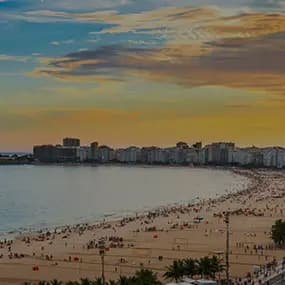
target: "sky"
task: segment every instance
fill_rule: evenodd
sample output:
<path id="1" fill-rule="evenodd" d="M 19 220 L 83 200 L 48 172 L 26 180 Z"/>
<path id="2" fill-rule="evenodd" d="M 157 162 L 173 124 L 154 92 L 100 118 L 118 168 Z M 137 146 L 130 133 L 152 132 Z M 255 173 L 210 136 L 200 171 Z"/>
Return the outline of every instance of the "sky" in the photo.
<path id="1" fill-rule="evenodd" d="M 191 143 L 202 141 L 206 143 L 217 141 L 233 141 L 242 146 L 255 145 L 262 146 L 277 145 L 285 147 L 285 1 L 280 0 L 83 0 L 0 0 L 0 151 L 29 151 L 37 144 L 60 143 L 63 136 L 80 137 L 83 145 L 95 141 L 116 147 L 131 145 L 151 145 L 168 146 L 182 140 Z"/>

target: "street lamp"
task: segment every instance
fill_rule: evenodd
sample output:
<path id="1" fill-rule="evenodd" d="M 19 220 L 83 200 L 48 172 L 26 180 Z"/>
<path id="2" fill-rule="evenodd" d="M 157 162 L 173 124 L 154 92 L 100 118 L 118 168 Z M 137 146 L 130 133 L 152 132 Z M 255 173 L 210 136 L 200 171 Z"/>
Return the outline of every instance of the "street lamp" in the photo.
<path id="1" fill-rule="evenodd" d="M 226 224 L 226 275 L 227 285 L 231 284 L 229 282 L 229 248 L 230 246 L 229 241 L 230 243 L 229 238 L 229 223 L 230 225 L 229 216 L 229 212 L 226 212 L 225 215 L 225 220 L 224 220 Z"/>

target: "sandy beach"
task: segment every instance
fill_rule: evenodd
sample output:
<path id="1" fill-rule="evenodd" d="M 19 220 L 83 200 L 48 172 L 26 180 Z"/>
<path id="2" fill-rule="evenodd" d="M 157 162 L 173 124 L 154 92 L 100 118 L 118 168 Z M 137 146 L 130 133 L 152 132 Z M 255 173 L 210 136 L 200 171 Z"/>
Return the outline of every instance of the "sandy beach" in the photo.
<path id="1" fill-rule="evenodd" d="M 162 278 L 166 266 L 176 259 L 188 257 L 199 257 L 216 254 L 224 258 L 225 242 L 226 236 L 223 212 L 230 211 L 230 274 L 232 278 L 243 277 L 252 270 L 254 265 L 263 265 L 275 259 L 282 259 L 285 255 L 285 250 L 276 249 L 272 243 L 270 236 L 271 227 L 275 220 L 285 218 L 285 172 L 266 170 L 239 170 L 235 168 L 234 172 L 238 175 L 246 176 L 249 180 L 247 187 L 238 193 L 232 193 L 210 200 L 202 200 L 194 204 L 173 205 L 159 208 L 147 213 L 114 221 L 63 227 L 51 232 L 33 233 L 18 235 L 12 242 L 8 241 L 2 242 L 0 252 L 0 284 L 20 284 L 24 281 L 50 280 L 56 278 L 64 281 L 77 280 L 83 277 L 95 278 L 100 275 L 101 266 L 99 253 L 97 248 L 99 239 L 105 236 L 107 248 L 106 257 L 106 279 L 116 279 L 122 274 L 126 275 L 131 274 L 141 267 L 153 269 Z"/>

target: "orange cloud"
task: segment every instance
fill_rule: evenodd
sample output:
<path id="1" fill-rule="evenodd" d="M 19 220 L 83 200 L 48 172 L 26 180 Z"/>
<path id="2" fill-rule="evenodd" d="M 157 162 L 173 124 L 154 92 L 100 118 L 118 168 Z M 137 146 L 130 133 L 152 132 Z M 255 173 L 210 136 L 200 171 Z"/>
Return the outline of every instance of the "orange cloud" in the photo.
<path id="1" fill-rule="evenodd" d="M 48 68 L 41 68 L 35 72 L 68 80 L 74 78 L 92 80 L 98 78 L 101 82 L 104 78 L 122 80 L 133 74 L 144 76 L 148 79 L 179 84 L 190 87 L 195 86 L 224 86 L 268 91 L 280 93 L 284 92 L 285 70 L 285 40 L 283 40 L 285 33 L 280 33 L 261 37 L 237 39 L 227 39 L 209 43 L 205 45 L 170 45 L 160 48 L 146 49 L 111 46 L 92 51 L 84 51 L 72 54 L 65 57 L 51 60 Z"/>
<path id="2" fill-rule="evenodd" d="M 102 47 L 96 50 L 76 52 L 60 58 L 42 59 L 43 67 L 38 68 L 33 72 L 33 76 L 51 76 L 62 80 L 79 81 L 115 81 L 126 80 L 131 74 L 139 74 L 149 79 L 174 83 L 190 87 L 194 86 L 209 85 L 254 89 L 280 93 L 284 91 L 285 57 L 285 14 L 267 14 L 259 13 L 230 16 L 225 16 L 217 9 L 205 7 L 199 8 L 184 8 L 168 7 L 152 11 L 125 15 L 112 11 L 92 13 L 73 14 L 44 11 L 29 12 L 29 14 L 40 14 L 57 17 L 69 17 L 80 20 L 85 19 L 97 21 L 99 20 L 114 25 L 102 31 L 104 33 L 120 33 L 124 32 L 147 33 L 152 33 L 165 38 L 165 44 L 155 48 L 131 48 L 127 46 L 112 46 Z"/>

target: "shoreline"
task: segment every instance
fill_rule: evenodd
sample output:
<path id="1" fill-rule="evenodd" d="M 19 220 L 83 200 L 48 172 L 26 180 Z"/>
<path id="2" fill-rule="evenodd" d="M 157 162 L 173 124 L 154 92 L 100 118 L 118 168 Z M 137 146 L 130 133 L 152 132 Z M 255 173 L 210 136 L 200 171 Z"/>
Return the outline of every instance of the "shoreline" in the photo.
<path id="1" fill-rule="evenodd" d="M 249 165 L 227 164 L 170 164 L 156 163 L 152 164 L 144 163 L 131 163 L 117 162 L 115 161 L 103 163 L 104 162 L 63 162 L 59 163 L 51 162 L 37 162 L 33 161 L 27 162 L 17 161 L 13 163 L 9 162 L 0 162 L 0 167 L 3 166 L 56 166 L 77 167 L 81 167 L 79 166 L 86 167 L 84 166 L 91 167 L 97 167 L 104 166 L 109 167 L 113 166 L 130 167 L 162 167 L 181 168 L 202 169 L 220 169 L 229 170 L 233 169 L 248 170 L 252 170 L 281 171 L 279 172 L 285 171 L 285 168 L 267 167 L 263 166 Z"/>
<path id="2" fill-rule="evenodd" d="M 189 200 L 173 202 L 152 207 L 145 206 L 144 208 L 136 210 L 130 211 L 126 210 L 130 214 L 114 213 L 110 215 L 107 213 L 101 215 L 97 218 L 87 218 L 86 216 L 86 221 L 75 223 L 60 224 L 56 225 L 38 226 L 34 226 L 21 229 L 17 229 L 6 232 L 0 232 L 0 242 L 5 239 L 14 240 L 20 236 L 41 234 L 42 233 L 51 232 L 57 230 L 61 230 L 67 227 L 76 227 L 84 225 L 87 226 L 94 226 L 106 223 L 114 223 L 125 219 L 137 217 L 141 217 L 146 215 L 150 212 L 156 212 L 162 210 L 166 210 L 170 209 L 174 207 L 182 207 L 186 205 L 190 205 L 195 206 L 202 202 L 215 202 L 222 198 L 229 199 L 226 197 L 233 194 L 237 195 L 241 194 L 248 189 L 241 189 L 234 192 L 228 193 L 228 190 L 226 189 L 223 194 L 216 194 L 216 198 L 204 198 L 196 197 Z M 134 166 L 152 168 L 161 167 L 174 168 L 205 169 L 209 170 L 228 171 L 232 174 L 237 175 L 243 178 L 247 178 L 246 184 L 242 187 L 247 187 L 251 182 L 252 177 L 248 177 L 243 173 L 239 170 L 245 170 L 236 167 L 210 166 L 194 166 L 194 167 L 175 165 L 176 166 L 166 165 L 132 165 Z M 116 164 L 97 165 L 100 166 L 104 166 L 108 167 L 115 166 L 121 166 L 121 165 Z M 47 165 L 49 166 L 54 164 L 41 164 L 38 166 L 43 166 Z M 91 166 L 89 165 L 70 165 L 73 166 Z M 65 165 L 55 164 L 58 166 L 69 166 L 64 164 Z M 129 165 L 123 164 L 122 166 L 128 166 Z"/>

